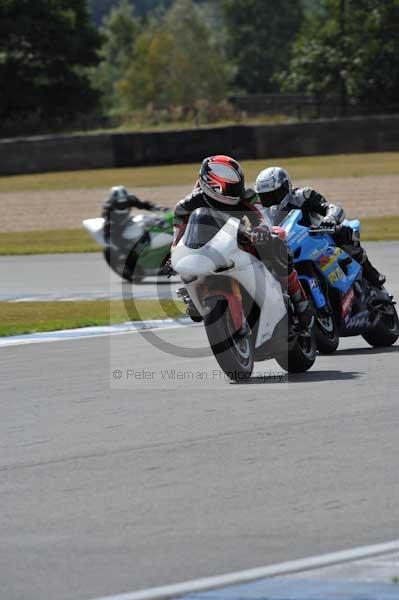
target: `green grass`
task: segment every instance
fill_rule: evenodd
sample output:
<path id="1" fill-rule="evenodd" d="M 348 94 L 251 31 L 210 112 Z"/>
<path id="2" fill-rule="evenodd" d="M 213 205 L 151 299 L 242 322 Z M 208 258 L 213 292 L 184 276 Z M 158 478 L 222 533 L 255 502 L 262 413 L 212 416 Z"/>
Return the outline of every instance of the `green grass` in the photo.
<path id="1" fill-rule="evenodd" d="M 6 232 L 0 233 L 0 255 L 18 255 L 37 254 L 87 252 L 93 252 L 101 250 L 100 246 L 92 239 L 86 231 L 83 229 L 68 229 L 52 230 L 17 232 Z"/>
<path id="2" fill-rule="evenodd" d="M 136 320 L 171 318 L 182 316 L 184 312 L 184 305 L 181 301 L 175 302 L 168 300 L 138 300 L 134 302 L 130 301 L 125 302 L 121 300 L 97 300 L 97 301 L 31 302 L 0 302 L 1 321 L 0 326 L 0 336 L 7 336 L 64 329 L 77 328 L 88 326 L 106 325 Z"/>
<path id="3" fill-rule="evenodd" d="M 100 251 L 101 249 L 88 235 L 84 229 L 72 229 L 70 230 L 56 230 L 0 233 L 0 255 L 17 255 L 63 253 L 80 253 Z M 391 217 L 369 218 L 361 219 L 362 229 L 362 240 L 366 241 L 379 240 L 399 240 L 399 216 Z"/>
<path id="4" fill-rule="evenodd" d="M 389 216 L 385 217 L 361 219 L 361 223 L 362 227 L 361 232 L 361 239 L 367 241 L 380 241 L 399 240 L 399 216 Z"/>
<path id="5" fill-rule="evenodd" d="M 194 182 L 197 176 L 199 164 L 195 164 L 111 169 L 103 169 L 29 175 L 7 176 L 0 177 L 0 192 L 81 189 L 108 188 L 118 183 L 123 184 L 132 189 L 142 186 L 154 186 L 184 184 L 190 185 Z M 376 153 L 293 158 L 266 159 L 251 161 L 242 161 L 248 182 L 254 181 L 259 171 L 269 165 L 278 164 L 287 168 L 293 179 L 305 179 L 343 177 L 360 177 L 368 175 L 378 176 L 399 174 L 399 153 Z"/>

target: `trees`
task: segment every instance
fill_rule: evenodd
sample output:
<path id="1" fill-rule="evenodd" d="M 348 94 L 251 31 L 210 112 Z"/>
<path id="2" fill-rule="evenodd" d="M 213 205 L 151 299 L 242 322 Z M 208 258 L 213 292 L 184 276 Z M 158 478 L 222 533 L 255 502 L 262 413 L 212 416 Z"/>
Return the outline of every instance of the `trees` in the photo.
<path id="1" fill-rule="evenodd" d="M 308 17 L 296 42 L 292 61 L 288 70 L 283 79 L 284 89 L 304 91 L 314 95 L 321 101 L 329 98 L 341 96 L 341 113 L 346 114 L 347 98 L 355 102 L 362 102 L 371 104 L 382 109 L 390 107 L 399 101 L 399 0 L 342 0 L 323 0 L 321 12 L 316 12 Z"/>
<path id="2" fill-rule="evenodd" d="M 68 118 L 79 113 L 85 113 L 93 107 L 96 101 L 96 95 L 91 88 L 85 68 L 96 63 L 96 48 L 99 42 L 99 36 L 90 23 L 85 0 L 3 0 L 0 4 L 0 83 L 1 87 L 0 108 L 0 115 L 3 121 L 9 119 L 21 119 L 34 114 L 37 118 L 49 120 L 56 117 Z"/>
<path id="3" fill-rule="evenodd" d="M 102 105 L 104 111 L 110 114 L 118 114 L 122 110 L 119 92 L 117 88 L 119 82 L 124 76 L 133 58 L 133 52 L 134 44 L 140 30 L 140 22 L 134 15 L 133 9 L 128 0 L 120 0 L 105 19 L 101 30 L 103 38 L 103 43 L 99 53 L 100 63 L 93 73 L 92 79 L 95 87 L 101 91 Z"/>
<path id="4" fill-rule="evenodd" d="M 134 8 L 134 12 L 140 17 L 143 17 L 150 13 L 155 9 L 169 9 L 172 3 L 172 0 L 129 0 L 130 5 Z M 89 0 L 89 5 L 94 21 L 97 25 L 101 24 L 104 18 L 111 10 L 117 6 L 119 0 Z M 196 0 L 199 2 L 208 1 L 206 0 Z"/>
<path id="5" fill-rule="evenodd" d="M 194 107 L 197 102 L 202 100 L 217 101 L 225 96 L 228 71 L 225 60 L 213 41 L 210 30 L 201 18 L 197 8 L 191 0 L 175 0 L 173 5 L 160 22 L 153 21 L 149 26 L 136 40 L 134 58 L 119 88 L 129 110 L 140 109 L 151 103 L 167 107 L 173 106 Z"/>
<path id="6" fill-rule="evenodd" d="M 302 4 L 296 0 L 275 0 L 268 2 L 261 0 L 222 0 L 222 8 L 227 32 L 228 54 L 230 60 L 236 65 L 236 73 L 235 82 L 238 88 L 243 89 L 249 93 L 266 93 L 274 91 L 279 88 L 274 76 L 287 66 L 291 55 L 291 46 L 301 25 L 302 11 Z"/>
<path id="7" fill-rule="evenodd" d="M 399 0 L 385 0 L 381 3 L 376 0 L 360 0 L 359 5 L 359 22 L 355 23 L 352 47 L 355 55 L 352 61 L 353 65 L 352 87 L 348 91 L 358 100 L 364 102 L 371 102 L 381 107 L 398 107 L 399 95 Z M 352 19 L 353 9 L 350 3 L 348 9 L 348 22 Z"/>

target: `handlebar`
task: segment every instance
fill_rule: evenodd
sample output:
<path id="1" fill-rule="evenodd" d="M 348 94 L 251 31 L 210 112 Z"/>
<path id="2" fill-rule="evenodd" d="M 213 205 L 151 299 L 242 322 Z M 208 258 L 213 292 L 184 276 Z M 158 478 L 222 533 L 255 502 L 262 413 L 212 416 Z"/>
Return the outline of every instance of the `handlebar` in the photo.
<path id="1" fill-rule="evenodd" d="M 336 228 L 309 228 L 309 235 L 324 234 L 333 234 L 336 232 Z"/>

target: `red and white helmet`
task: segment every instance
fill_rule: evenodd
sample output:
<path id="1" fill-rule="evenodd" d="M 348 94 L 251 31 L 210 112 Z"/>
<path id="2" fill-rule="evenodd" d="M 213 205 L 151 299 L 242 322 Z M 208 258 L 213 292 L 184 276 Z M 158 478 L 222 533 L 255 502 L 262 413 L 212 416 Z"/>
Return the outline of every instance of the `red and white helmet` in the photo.
<path id="1" fill-rule="evenodd" d="M 230 157 L 222 155 L 216 155 L 204 159 L 201 166 L 199 174 L 199 184 L 201 189 L 204 194 L 212 199 L 224 204 L 233 205 L 238 204 L 243 195 L 245 190 L 244 183 L 244 174 L 240 165 L 237 161 Z"/>

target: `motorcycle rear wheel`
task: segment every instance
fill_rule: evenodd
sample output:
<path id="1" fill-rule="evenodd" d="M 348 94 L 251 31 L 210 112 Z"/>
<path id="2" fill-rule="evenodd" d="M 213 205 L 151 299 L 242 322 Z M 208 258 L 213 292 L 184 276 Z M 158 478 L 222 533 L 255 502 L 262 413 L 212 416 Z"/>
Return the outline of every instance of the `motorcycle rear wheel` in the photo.
<path id="1" fill-rule="evenodd" d="M 393 345 L 399 337 L 399 320 L 397 312 L 393 304 L 389 304 L 383 307 L 384 311 L 380 311 L 380 319 L 374 328 L 368 332 L 361 335 L 372 347 L 388 347 Z"/>
<path id="2" fill-rule="evenodd" d="M 214 355 L 218 363 L 225 374 L 234 381 L 244 382 L 250 380 L 254 365 L 254 357 L 252 341 L 249 334 L 239 338 L 234 330 L 230 313 L 227 301 L 219 297 L 212 297 L 204 299 L 204 321 L 207 337 Z"/>

